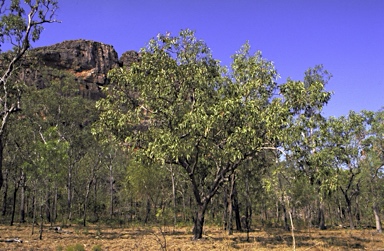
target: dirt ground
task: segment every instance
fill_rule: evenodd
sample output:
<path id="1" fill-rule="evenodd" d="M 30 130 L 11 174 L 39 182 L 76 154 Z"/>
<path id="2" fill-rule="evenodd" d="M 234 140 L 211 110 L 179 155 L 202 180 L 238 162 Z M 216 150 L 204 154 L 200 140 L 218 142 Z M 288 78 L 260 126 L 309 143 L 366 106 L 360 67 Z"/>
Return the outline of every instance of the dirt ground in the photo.
<path id="1" fill-rule="evenodd" d="M 248 242 L 246 239 L 247 233 L 235 233 L 231 236 L 217 227 L 207 226 L 202 240 L 195 241 L 191 240 L 191 229 L 186 227 L 173 229 L 172 227 L 161 228 L 151 227 L 140 227 L 134 226 L 127 228 L 112 228 L 104 226 L 74 227 L 63 228 L 57 231 L 46 226 L 43 232 L 42 240 L 39 239 L 39 229 L 35 227 L 35 233 L 31 236 L 31 225 L 12 226 L 0 225 L 0 250 L 108 250 L 224 250 L 293 250 L 292 234 L 281 229 L 256 230 L 250 233 Z M 365 250 L 384 251 L 384 234 L 377 234 L 374 229 L 357 230 L 341 229 L 326 230 L 320 231 L 316 229 L 296 230 L 295 235 L 296 250 L 304 251 L 337 250 Z"/>

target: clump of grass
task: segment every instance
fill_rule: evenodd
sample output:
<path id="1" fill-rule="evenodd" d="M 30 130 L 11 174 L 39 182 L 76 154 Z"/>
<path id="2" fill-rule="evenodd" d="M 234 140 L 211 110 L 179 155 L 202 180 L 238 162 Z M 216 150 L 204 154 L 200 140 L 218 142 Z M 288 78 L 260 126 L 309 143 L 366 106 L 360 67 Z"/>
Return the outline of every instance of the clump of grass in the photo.
<path id="1" fill-rule="evenodd" d="M 83 245 L 81 244 L 77 244 L 69 246 L 66 248 L 66 251 L 85 251 L 85 249 Z"/>

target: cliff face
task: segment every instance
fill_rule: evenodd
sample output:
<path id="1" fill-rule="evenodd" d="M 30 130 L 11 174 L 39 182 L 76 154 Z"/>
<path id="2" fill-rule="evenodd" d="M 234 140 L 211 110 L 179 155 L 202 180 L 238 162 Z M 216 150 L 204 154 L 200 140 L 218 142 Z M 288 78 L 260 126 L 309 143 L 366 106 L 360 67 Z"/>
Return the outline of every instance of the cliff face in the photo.
<path id="1" fill-rule="evenodd" d="M 91 41 L 83 40 L 74 40 L 72 41 L 65 41 L 61 43 L 50 46 L 37 48 L 33 51 L 38 59 L 39 58 L 45 66 L 65 70 L 71 72 L 80 79 L 87 83 L 92 83 L 101 85 L 105 84 L 107 72 L 111 69 L 118 66 L 119 62 L 117 53 L 114 49 L 113 46 Z"/>
<path id="2" fill-rule="evenodd" d="M 46 72 L 50 70 L 62 70 L 71 74 L 74 79 L 73 83 L 77 84 L 81 95 L 98 100 L 102 94 L 99 87 L 108 83 L 107 74 L 109 70 L 118 67 L 128 67 L 134 62 L 139 61 L 139 54 L 134 51 L 125 52 L 119 61 L 117 53 L 112 46 L 98 42 L 86 40 L 72 40 L 63 42 L 50 46 L 40 47 L 32 50 L 29 54 L 37 66 L 33 71 L 30 62 L 23 63 L 28 66 L 23 69 L 23 79 L 28 83 L 43 88 L 44 84 L 41 71 L 44 68 Z"/>

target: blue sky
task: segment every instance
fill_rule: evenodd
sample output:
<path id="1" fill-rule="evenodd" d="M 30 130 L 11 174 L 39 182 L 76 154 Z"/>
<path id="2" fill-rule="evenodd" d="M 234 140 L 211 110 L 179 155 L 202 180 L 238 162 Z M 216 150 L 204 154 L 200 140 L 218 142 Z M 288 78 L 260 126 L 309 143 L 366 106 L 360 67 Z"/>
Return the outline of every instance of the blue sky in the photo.
<path id="1" fill-rule="evenodd" d="M 295 80 L 301 80 L 305 70 L 321 63 L 333 76 L 326 89 L 334 92 L 333 97 L 322 113 L 327 116 L 335 116 L 346 115 L 350 110 L 359 111 L 363 109 L 377 111 L 384 105 L 384 0 L 208 0 L 108 0 L 59 0 L 60 8 L 57 13 L 57 17 L 62 23 L 46 25 L 41 38 L 34 46 L 42 46 L 79 38 L 93 40 L 113 45 L 119 55 L 128 50 L 137 50 L 146 45 L 150 38 L 168 31 L 175 35 L 182 29 L 188 28 L 196 31 L 196 36 L 206 42 L 211 49 L 214 57 L 226 65 L 230 65 L 230 57 L 248 40 L 253 51 L 261 50 L 265 58 L 274 62 L 283 82 L 289 77 Z"/>

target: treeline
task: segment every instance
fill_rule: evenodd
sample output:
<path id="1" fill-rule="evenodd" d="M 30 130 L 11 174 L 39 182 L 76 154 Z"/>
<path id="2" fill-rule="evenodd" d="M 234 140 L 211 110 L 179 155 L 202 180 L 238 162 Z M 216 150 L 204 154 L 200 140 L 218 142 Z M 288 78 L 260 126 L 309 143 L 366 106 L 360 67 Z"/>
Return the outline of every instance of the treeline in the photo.
<path id="1" fill-rule="evenodd" d="M 332 96 L 324 89 L 331 75 L 319 65 L 305 72 L 303 81 L 288 80 L 280 85 L 276 83 L 277 73 L 272 63 L 262 57 L 261 53 L 251 54 L 248 43 L 233 57 L 233 63 L 228 69 L 223 67 L 213 58 L 204 42 L 195 38 L 193 32 L 187 30 L 174 37 L 158 35 L 142 52 L 140 62 L 133 64 L 129 70 L 119 69 L 112 70 L 109 75 L 111 84 L 103 90 L 107 98 L 96 101 L 80 97 L 77 85 L 68 73 L 52 70 L 42 78 L 45 88 L 24 85 L 20 102 L 23 108 L 10 116 L 4 131 L 3 144 L 3 185 L 1 189 L 1 222 L 5 224 L 26 223 L 74 224 L 107 223 L 117 225 L 141 224 L 194 225 L 194 238 L 201 238 L 205 222 L 222 226 L 230 234 L 234 230 L 249 232 L 256 227 L 282 227 L 288 230 L 294 227 L 326 227 L 345 226 L 350 228 L 375 227 L 380 233 L 383 202 L 384 112 L 350 112 L 347 116 L 324 118 L 320 112 Z"/>

